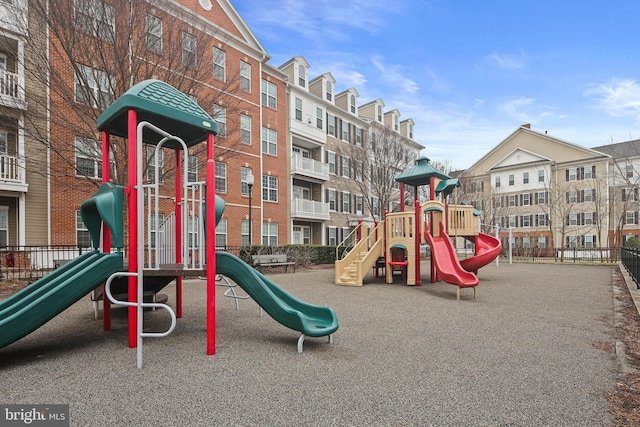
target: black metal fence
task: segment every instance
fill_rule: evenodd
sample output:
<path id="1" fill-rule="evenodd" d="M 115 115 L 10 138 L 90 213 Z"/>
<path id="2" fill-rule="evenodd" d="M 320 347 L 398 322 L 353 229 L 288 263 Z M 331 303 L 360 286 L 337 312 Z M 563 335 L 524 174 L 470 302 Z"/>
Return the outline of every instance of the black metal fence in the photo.
<path id="1" fill-rule="evenodd" d="M 11 281 L 33 281 L 42 277 L 61 265 L 73 259 L 86 252 L 91 250 L 91 248 L 85 248 L 72 245 L 57 245 L 53 246 L 7 246 L 0 248 L 0 280 Z"/>
<path id="2" fill-rule="evenodd" d="M 623 247 L 621 253 L 621 261 L 623 265 L 631 276 L 635 283 L 637 288 L 640 289 L 640 248 L 627 247 Z"/>
<path id="3" fill-rule="evenodd" d="M 586 263 L 591 264 L 595 263 L 608 264 L 612 264 L 620 261 L 621 251 L 621 247 L 608 247 L 606 248 L 513 248 L 511 256 L 514 261 L 547 263 L 551 262 L 576 263 Z M 509 254 L 507 249 L 503 249 L 501 255 L 501 259 L 508 259 Z"/>

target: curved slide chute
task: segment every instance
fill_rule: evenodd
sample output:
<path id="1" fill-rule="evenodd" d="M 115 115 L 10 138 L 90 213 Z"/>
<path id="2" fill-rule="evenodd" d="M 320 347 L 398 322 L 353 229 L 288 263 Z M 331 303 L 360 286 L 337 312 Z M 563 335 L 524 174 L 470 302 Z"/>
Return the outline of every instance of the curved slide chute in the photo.
<path id="1" fill-rule="evenodd" d="M 254 301 L 258 304 L 275 320 L 284 326 L 303 333 L 298 342 L 298 352 L 302 352 L 302 346 L 305 336 L 317 337 L 328 336 L 331 343 L 331 334 L 338 329 L 338 321 L 334 310 L 329 307 L 313 305 L 300 300 L 290 294 L 239 258 L 226 252 L 216 251 L 216 273 L 229 277 L 251 296 Z"/>
<path id="2" fill-rule="evenodd" d="M 475 245 L 475 256 L 460 261 L 461 266 L 467 271 L 477 273 L 478 270 L 491 262 L 501 253 L 501 244 L 499 240 L 493 236 L 484 233 L 480 233 L 476 236 L 465 236 L 465 239 L 472 241 Z"/>
<path id="3" fill-rule="evenodd" d="M 86 295 L 105 281 L 112 274 L 123 270 L 123 258 L 122 253 L 109 254 L 93 250 L 74 259 L 28 286 L 0 303 L 0 348 L 10 344 L 34 331 Z"/>
<path id="4" fill-rule="evenodd" d="M 440 237 L 433 237 L 427 228 L 425 228 L 424 236 L 431 248 L 431 255 L 435 262 L 438 277 L 448 283 L 453 284 L 458 286 L 458 299 L 459 297 L 459 289 L 463 287 L 474 287 L 478 285 L 479 281 L 476 275 L 465 270 L 461 265 L 454 247 L 444 228 L 444 224 L 440 222 Z"/>

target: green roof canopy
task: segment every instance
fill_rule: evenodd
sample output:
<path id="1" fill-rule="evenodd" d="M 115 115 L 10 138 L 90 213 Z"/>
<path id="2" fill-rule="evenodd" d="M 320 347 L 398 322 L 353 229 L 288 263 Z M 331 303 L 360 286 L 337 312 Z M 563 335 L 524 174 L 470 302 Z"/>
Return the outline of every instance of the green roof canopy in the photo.
<path id="1" fill-rule="evenodd" d="M 416 161 L 414 166 L 395 177 L 395 181 L 406 183 L 413 186 L 428 185 L 431 177 L 435 177 L 444 180 L 451 179 L 448 175 L 430 165 L 428 157 L 419 157 Z"/>
<path id="2" fill-rule="evenodd" d="M 443 192 L 443 197 L 445 197 L 452 193 L 456 187 L 462 187 L 458 178 L 451 178 L 453 179 L 442 180 L 437 186 L 435 190 L 435 194 L 436 196 Z"/>
<path id="3" fill-rule="evenodd" d="M 131 108 L 137 111 L 138 122 L 146 121 L 175 136 L 179 137 L 184 140 L 188 147 L 203 142 L 210 132 L 217 133 L 217 126 L 213 119 L 199 106 L 191 98 L 165 82 L 151 79 L 139 83 L 130 88 L 104 111 L 98 118 L 97 127 L 99 131 L 107 130 L 110 134 L 123 137 L 128 137 L 128 112 Z M 146 128 L 143 133 L 143 142 L 157 145 L 163 137 Z M 178 147 L 179 144 L 168 141 L 166 147 Z"/>

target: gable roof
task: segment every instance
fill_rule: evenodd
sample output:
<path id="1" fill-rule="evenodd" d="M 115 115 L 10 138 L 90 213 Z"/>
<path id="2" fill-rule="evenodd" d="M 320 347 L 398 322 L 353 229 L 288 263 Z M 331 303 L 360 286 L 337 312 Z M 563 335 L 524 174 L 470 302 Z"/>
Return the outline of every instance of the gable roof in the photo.
<path id="1" fill-rule="evenodd" d="M 521 143 L 526 142 L 529 147 L 528 152 L 534 152 L 542 157 L 548 157 L 559 163 L 569 161 L 604 158 L 609 156 L 599 151 L 591 149 L 551 136 L 547 134 L 532 130 L 526 124 L 519 127 L 506 138 L 494 147 L 471 166 L 462 173 L 464 176 L 484 174 L 503 159 Z M 565 148 L 564 152 L 555 149 L 556 153 L 564 153 L 558 158 L 548 155 L 544 155 L 554 146 L 559 146 Z M 536 146 L 535 152 L 531 147 Z M 520 141 L 514 143 L 515 139 Z M 567 153 L 571 153 L 570 157 Z"/>
<path id="2" fill-rule="evenodd" d="M 625 141 L 627 142 L 614 143 L 601 146 L 594 147 L 591 149 L 601 152 L 610 156 L 614 158 L 623 158 L 640 157 L 640 140 Z"/>

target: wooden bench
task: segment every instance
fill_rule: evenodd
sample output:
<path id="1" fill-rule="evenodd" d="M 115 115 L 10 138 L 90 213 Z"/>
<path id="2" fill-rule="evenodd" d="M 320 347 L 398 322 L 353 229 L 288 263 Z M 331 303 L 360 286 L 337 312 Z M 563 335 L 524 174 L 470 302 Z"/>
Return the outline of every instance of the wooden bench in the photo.
<path id="1" fill-rule="evenodd" d="M 252 255 L 252 263 L 253 267 L 262 272 L 262 267 L 272 267 L 285 266 L 285 272 L 287 272 L 289 266 L 293 266 L 293 271 L 295 274 L 296 262 L 289 260 L 288 256 L 283 254 L 273 254 L 269 255 Z"/>

